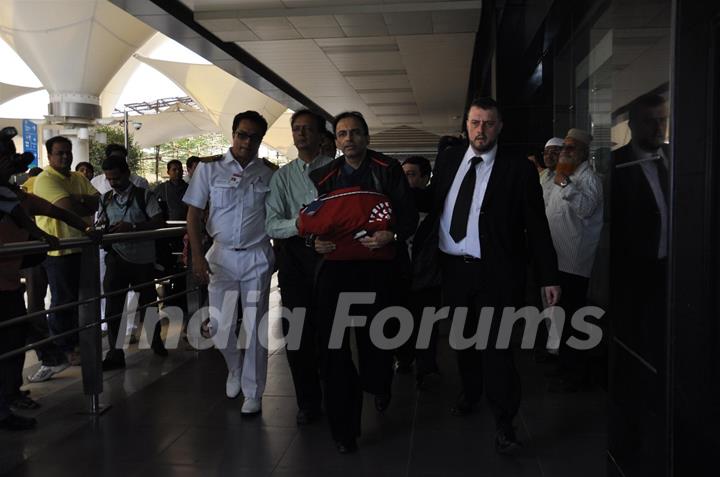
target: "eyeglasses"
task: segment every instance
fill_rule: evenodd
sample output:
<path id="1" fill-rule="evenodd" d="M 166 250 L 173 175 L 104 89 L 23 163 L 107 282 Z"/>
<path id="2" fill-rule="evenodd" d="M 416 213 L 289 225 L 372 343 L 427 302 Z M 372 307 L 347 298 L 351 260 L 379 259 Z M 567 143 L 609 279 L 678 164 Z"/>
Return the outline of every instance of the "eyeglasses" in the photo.
<path id="1" fill-rule="evenodd" d="M 261 143 L 263 136 L 258 134 L 249 134 L 243 131 L 235 131 L 232 135 L 241 141 L 249 140 L 252 143 Z"/>

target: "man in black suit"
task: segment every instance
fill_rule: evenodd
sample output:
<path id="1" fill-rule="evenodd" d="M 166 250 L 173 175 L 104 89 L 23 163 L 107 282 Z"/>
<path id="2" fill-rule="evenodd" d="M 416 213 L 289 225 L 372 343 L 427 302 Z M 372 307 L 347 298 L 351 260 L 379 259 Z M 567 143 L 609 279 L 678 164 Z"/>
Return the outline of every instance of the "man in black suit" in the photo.
<path id="1" fill-rule="evenodd" d="M 656 94 L 646 94 L 634 100 L 629 109 L 629 125 L 632 135 L 631 142 L 613 152 L 613 167 L 611 179 L 611 263 L 610 274 L 613 335 L 640 354 L 655 367 L 662 367 L 664 354 L 663 328 L 658 319 L 664 312 L 664 299 L 666 295 L 666 278 L 669 213 L 667 201 L 669 185 L 668 175 L 670 154 L 668 146 L 664 144 L 668 118 L 668 107 L 664 98 Z"/>
<path id="2" fill-rule="evenodd" d="M 455 307 L 468 307 L 468 312 L 463 335 L 469 338 L 477 333 L 480 309 L 493 306 L 495 310 L 487 347 L 481 351 L 475 348 L 458 350 L 458 362 L 463 391 L 452 411 L 455 415 L 467 415 L 485 392 L 496 421 L 496 450 L 505 454 L 518 447 L 512 423 L 520 402 L 520 380 L 514 364 L 512 349 L 497 349 L 495 345 L 503 306 L 520 307 L 523 301 L 527 260 L 532 259 L 549 305 L 557 303 L 561 291 L 557 283 L 557 260 L 544 211 L 543 197 L 536 169 L 524 156 L 513 157 L 498 150 L 497 139 L 502 129 L 502 118 L 496 102 L 488 97 L 472 101 L 468 111 L 467 125 L 469 144 L 448 149 L 439 155 L 433 177 L 433 195 L 430 216 L 436 231 L 428 240 L 437 242 L 423 248 L 426 254 L 439 249 L 439 253 L 425 259 L 438 261 L 442 277 L 443 303 L 451 307 L 451 316 Z"/>

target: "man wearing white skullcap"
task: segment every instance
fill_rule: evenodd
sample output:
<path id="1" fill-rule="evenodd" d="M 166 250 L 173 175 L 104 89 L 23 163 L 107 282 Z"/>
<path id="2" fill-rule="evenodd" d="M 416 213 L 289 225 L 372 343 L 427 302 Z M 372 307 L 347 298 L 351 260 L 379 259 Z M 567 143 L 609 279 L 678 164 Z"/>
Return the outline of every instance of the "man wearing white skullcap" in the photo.
<path id="1" fill-rule="evenodd" d="M 550 187 L 546 207 L 546 212 L 553 242 L 558 258 L 559 278 L 564 292 L 559 304 L 565 313 L 565 321 L 569 324 L 574 313 L 585 305 L 589 279 L 603 224 L 603 197 L 601 181 L 588 162 L 589 146 L 593 138 L 587 131 L 573 128 L 569 130 L 564 140 Z M 560 346 L 560 381 L 551 384 L 550 390 L 554 392 L 573 392 L 588 384 L 589 377 L 586 353 L 568 347 L 567 341 L 574 331 L 571 326 L 564 326 Z"/>
<path id="2" fill-rule="evenodd" d="M 546 142 L 543 152 L 543 160 L 547 168 L 540 173 L 540 182 L 543 190 L 543 194 L 546 206 L 547 206 L 549 194 L 552 186 L 556 167 L 560 151 L 563 145 L 563 139 L 558 137 L 554 137 Z"/>

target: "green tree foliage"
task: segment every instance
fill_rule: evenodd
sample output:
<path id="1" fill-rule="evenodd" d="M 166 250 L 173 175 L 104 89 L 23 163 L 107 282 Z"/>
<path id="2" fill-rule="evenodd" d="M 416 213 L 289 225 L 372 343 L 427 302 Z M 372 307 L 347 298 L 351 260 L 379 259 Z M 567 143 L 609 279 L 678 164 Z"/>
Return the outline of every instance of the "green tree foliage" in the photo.
<path id="1" fill-rule="evenodd" d="M 89 142 L 89 154 L 91 163 L 97 172 L 101 172 L 101 166 L 105 156 L 104 151 L 107 144 L 116 143 L 124 146 L 124 131 L 122 127 L 116 126 L 97 126 L 95 129 L 96 133 L 105 133 L 107 136 L 107 142 L 106 144 L 100 143 L 91 138 Z M 140 168 L 140 161 L 143 155 L 143 151 L 134 141 L 132 133 L 129 134 L 129 146 L 128 163 L 131 171 L 137 173 Z"/>
<path id="2" fill-rule="evenodd" d="M 207 134 L 200 136 L 183 138 L 168 142 L 160 145 L 160 156 L 161 160 L 165 165 L 168 161 L 176 159 L 184 163 L 187 158 L 191 156 L 206 156 L 223 153 L 225 152 L 229 145 L 225 137 L 221 134 Z"/>

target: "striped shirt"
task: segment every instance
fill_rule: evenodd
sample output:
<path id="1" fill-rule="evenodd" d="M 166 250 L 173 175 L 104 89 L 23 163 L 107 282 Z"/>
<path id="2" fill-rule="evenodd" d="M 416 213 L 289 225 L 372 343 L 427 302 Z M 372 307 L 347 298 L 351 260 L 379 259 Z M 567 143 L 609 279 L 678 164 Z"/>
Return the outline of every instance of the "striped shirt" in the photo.
<path id="1" fill-rule="evenodd" d="M 558 267 L 560 271 L 584 277 L 590 276 L 603 224 L 603 195 L 601 182 L 598 176 L 591 168 L 588 161 L 584 161 L 570 177 L 570 183 L 564 188 L 552 183 L 549 187 L 547 198 L 546 213 L 554 246 L 558 257 Z"/>

